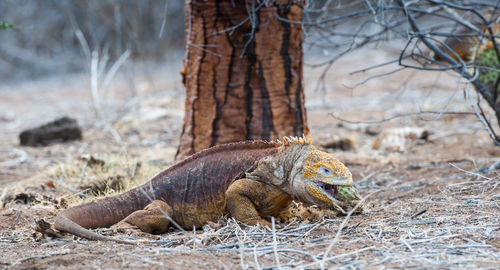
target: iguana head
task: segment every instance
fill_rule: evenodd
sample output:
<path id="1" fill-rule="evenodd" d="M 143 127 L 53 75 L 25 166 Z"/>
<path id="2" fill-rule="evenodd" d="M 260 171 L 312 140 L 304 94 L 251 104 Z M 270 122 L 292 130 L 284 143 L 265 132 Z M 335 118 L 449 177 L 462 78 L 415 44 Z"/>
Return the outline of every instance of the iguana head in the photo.
<path id="1" fill-rule="evenodd" d="M 314 150 L 309 152 L 303 160 L 301 167 L 295 175 L 291 183 L 293 191 L 295 197 L 301 201 L 323 207 L 330 207 L 343 204 L 347 201 L 355 199 L 359 199 L 355 191 L 351 186 L 353 182 L 351 173 L 345 165 L 324 151 Z"/>
<path id="2" fill-rule="evenodd" d="M 264 158 L 258 162 L 258 166 L 252 172 L 247 174 L 247 178 L 268 182 L 280 188 L 297 200 L 307 204 L 314 204 L 326 208 L 335 208 L 342 211 L 343 208 L 352 206 L 355 202 L 361 200 L 353 185 L 352 175 L 345 165 L 327 153 L 316 149 L 311 143 L 311 139 L 292 137 L 286 137 L 281 141 L 277 141 L 281 146 L 278 154 Z"/>

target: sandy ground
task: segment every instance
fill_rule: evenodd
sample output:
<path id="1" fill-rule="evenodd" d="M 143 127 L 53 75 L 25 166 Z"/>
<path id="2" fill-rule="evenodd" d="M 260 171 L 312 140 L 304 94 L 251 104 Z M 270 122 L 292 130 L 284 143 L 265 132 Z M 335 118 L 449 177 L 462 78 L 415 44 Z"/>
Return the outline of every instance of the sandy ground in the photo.
<path id="1" fill-rule="evenodd" d="M 175 230 L 164 235 L 146 235 L 133 230 L 123 232 L 110 229 L 100 229 L 100 233 L 139 242 L 137 246 L 81 240 L 64 234 L 64 238 L 43 238 L 34 229 L 36 219 L 41 218 L 52 223 L 59 208 L 89 197 L 80 190 L 86 182 L 119 174 L 141 183 L 173 162 L 183 119 L 184 94 L 180 79 L 180 61 L 161 67 L 145 65 L 125 66 L 109 88 L 99 90 L 101 107 L 95 108 L 87 76 L 81 74 L 0 86 L 0 184 L 3 207 L 0 212 L 0 268 L 19 269 L 120 269 L 124 268 L 173 269 L 196 269 L 347 268 L 475 268 L 494 269 L 500 265 L 500 205 L 499 170 L 492 167 L 500 156 L 500 148 L 494 146 L 483 126 L 473 114 L 462 113 L 473 112 L 468 96 L 477 98 L 472 91 L 463 91 L 464 87 L 453 74 L 426 73 L 407 70 L 372 80 L 352 88 L 369 77 L 386 72 L 394 67 L 353 75 L 348 73 L 390 59 L 394 54 L 377 50 L 364 50 L 340 60 L 334 65 L 324 81 L 324 88 L 317 88 L 320 70 L 306 68 L 306 103 L 313 142 L 331 153 L 347 164 L 354 176 L 356 185 L 362 195 L 368 196 L 364 214 L 345 216 L 312 208 L 304 209 L 291 220 L 279 222 L 275 231 L 260 227 L 249 227 L 227 218 L 198 231 L 179 232 Z M 84 128 L 84 140 L 41 147 L 20 147 L 17 136 L 21 130 L 49 121 L 61 115 L 76 117 Z M 82 158 L 89 155 L 105 160 L 106 166 L 105 175 L 92 178 L 81 174 Z M 463 114 L 419 113 L 419 111 L 459 112 Z M 390 121 L 381 121 L 408 112 L 417 114 L 398 117 Z"/>

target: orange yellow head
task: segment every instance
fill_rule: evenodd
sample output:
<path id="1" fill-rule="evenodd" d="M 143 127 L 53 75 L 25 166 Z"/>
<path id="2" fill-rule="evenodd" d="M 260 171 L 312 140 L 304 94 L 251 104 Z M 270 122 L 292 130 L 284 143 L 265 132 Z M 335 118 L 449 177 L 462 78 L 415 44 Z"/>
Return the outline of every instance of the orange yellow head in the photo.
<path id="1" fill-rule="evenodd" d="M 352 185 L 352 177 L 351 173 L 345 165 L 327 153 L 322 151 L 317 150 L 314 151 L 305 158 L 303 166 L 303 174 L 305 178 L 316 179 L 320 181 L 325 178 L 330 184 Z M 347 178 L 348 182 L 345 181 Z"/>
<path id="2" fill-rule="evenodd" d="M 353 184 L 352 175 L 348 168 L 344 164 L 327 153 L 316 149 L 311 143 L 303 138 L 291 142 L 292 145 L 295 144 L 304 146 L 307 150 L 302 152 L 302 157 L 298 163 L 292 181 L 293 192 L 294 197 L 305 203 L 314 204 L 323 207 L 333 207 L 343 203 L 346 198 L 339 193 L 339 186 L 350 186 Z"/>

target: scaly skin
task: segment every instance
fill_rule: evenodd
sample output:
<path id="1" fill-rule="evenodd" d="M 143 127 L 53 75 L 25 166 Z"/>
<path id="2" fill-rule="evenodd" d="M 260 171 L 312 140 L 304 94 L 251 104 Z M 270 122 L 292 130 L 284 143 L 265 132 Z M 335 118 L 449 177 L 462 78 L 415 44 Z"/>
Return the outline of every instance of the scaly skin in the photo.
<path id="1" fill-rule="evenodd" d="M 352 186 L 352 175 L 343 164 L 326 153 L 318 150 L 304 138 L 285 138 L 283 142 L 248 141 L 217 146 L 200 152 L 176 164 L 159 174 L 147 183 L 117 196 L 104 198 L 61 211 L 56 217 L 55 228 L 92 240 L 109 240 L 125 243 L 131 242 L 102 236 L 87 229 L 92 228 L 107 227 L 122 221 L 136 226 L 148 233 L 165 233 L 172 220 L 182 228 L 189 229 L 200 227 L 209 221 L 214 221 L 223 216 L 231 216 L 244 223 L 251 225 L 257 224 L 271 226 L 264 218 L 268 216 L 275 216 L 288 207 L 293 199 L 326 208 L 346 206 L 359 198 Z"/>

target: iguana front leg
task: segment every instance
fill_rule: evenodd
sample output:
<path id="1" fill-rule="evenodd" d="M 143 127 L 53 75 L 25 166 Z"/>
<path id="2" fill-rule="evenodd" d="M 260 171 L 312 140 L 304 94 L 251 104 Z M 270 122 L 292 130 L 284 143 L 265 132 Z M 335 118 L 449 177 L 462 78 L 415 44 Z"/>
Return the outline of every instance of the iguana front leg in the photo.
<path id="1" fill-rule="evenodd" d="M 159 234 L 167 232 L 168 226 L 170 222 L 169 216 L 170 218 L 173 213 L 172 207 L 163 201 L 159 200 L 155 200 L 147 205 L 143 210 L 139 210 L 134 212 L 128 216 L 122 221 L 132 225 L 137 226 L 141 230 L 145 232 L 150 233 Z"/>
<path id="2" fill-rule="evenodd" d="M 289 195 L 280 189 L 272 185 L 257 181 L 245 178 L 238 180 L 231 184 L 225 194 L 226 204 L 226 208 L 233 217 L 242 222 L 249 225 L 253 225 L 258 224 L 270 227 L 271 223 L 263 219 L 263 217 L 272 216 L 276 216 L 290 204 L 292 199 Z"/>

